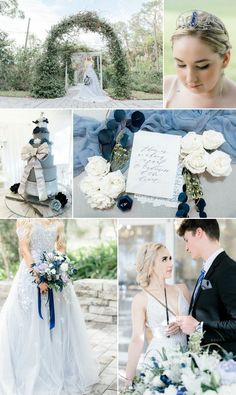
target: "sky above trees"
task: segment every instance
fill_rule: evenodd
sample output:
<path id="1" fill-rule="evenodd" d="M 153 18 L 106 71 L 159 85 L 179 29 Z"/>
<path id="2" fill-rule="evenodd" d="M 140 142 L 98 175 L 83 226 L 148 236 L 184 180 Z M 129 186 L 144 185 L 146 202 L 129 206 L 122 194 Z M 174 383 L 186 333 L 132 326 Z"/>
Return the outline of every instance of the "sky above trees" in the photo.
<path id="1" fill-rule="evenodd" d="M 111 22 L 115 22 L 121 20 L 128 20 L 131 16 L 133 14 L 139 11 L 144 0 L 119 0 L 116 2 L 109 0 L 18 0 L 19 8 L 25 13 L 25 19 L 20 19 L 16 18 L 12 20 L 8 17 L 4 16 L 0 16 L 0 21 L 1 29 L 8 33 L 10 39 L 14 39 L 18 45 L 23 45 L 25 40 L 25 36 L 27 28 L 28 18 L 31 17 L 30 31 L 44 42 L 50 27 L 60 21 L 63 17 L 68 16 L 83 10 L 96 11 L 100 16 L 105 18 Z M 97 47 L 102 46 L 101 40 L 97 38 L 95 41 L 94 36 L 88 33 L 86 36 L 86 40 L 88 40 L 88 44 L 92 44 L 92 42 L 97 41 Z M 84 35 L 81 35 L 82 40 Z"/>

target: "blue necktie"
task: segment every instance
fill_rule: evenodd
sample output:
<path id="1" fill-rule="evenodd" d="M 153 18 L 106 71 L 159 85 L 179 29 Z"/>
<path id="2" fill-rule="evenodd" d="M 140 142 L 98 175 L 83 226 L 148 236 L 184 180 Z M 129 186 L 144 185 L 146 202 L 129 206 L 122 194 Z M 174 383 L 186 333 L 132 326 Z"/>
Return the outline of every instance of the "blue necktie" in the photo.
<path id="1" fill-rule="evenodd" d="M 206 273 L 204 269 L 202 269 L 200 273 L 199 278 L 198 278 L 196 286 L 193 297 L 192 304 L 193 305 L 195 301 L 195 299 L 197 295 L 202 282 L 204 278 L 205 274 Z"/>

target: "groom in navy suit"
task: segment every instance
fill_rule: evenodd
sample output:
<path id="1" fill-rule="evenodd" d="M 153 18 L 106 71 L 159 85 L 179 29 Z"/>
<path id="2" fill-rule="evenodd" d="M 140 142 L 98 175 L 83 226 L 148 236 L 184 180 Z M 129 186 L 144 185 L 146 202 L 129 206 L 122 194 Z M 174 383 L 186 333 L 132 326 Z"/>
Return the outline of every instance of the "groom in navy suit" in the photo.
<path id="1" fill-rule="evenodd" d="M 220 232 L 219 225 L 216 219 L 184 219 L 177 232 L 184 240 L 186 244 L 186 251 L 191 255 L 192 259 L 203 259 L 203 266 L 194 290 L 192 296 L 189 311 L 189 316 L 185 316 L 177 317 L 177 321 L 185 334 L 189 335 L 195 331 L 199 332 L 203 334 L 202 345 L 216 343 L 225 349 L 226 351 L 231 352 L 236 356 L 236 262 L 229 257 L 220 245 Z"/>

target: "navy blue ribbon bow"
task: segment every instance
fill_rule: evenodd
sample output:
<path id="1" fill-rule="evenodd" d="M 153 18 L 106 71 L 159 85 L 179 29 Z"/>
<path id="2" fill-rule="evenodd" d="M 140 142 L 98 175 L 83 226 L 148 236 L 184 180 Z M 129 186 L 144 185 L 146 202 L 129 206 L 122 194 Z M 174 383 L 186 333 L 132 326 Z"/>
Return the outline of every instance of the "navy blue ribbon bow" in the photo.
<path id="1" fill-rule="evenodd" d="M 50 330 L 54 328 L 55 326 L 55 312 L 54 303 L 53 290 L 49 288 L 48 291 L 48 298 L 47 303 L 49 303 L 50 321 Z M 43 319 L 41 305 L 41 294 L 39 286 L 38 288 L 38 310 L 39 316 L 42 320 Z"/>

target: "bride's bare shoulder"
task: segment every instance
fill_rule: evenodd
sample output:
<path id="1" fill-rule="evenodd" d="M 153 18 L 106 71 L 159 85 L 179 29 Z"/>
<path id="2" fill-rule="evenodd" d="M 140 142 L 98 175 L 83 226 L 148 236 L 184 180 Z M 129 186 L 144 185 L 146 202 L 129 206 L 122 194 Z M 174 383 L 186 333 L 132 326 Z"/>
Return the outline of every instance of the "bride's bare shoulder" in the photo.
<path id="1" fill-rule="evenodd" d="M 132 304 L 133 306 L 133 308 L 143 306 L 141 307 L 145 307 L 147 302 L 147 296 L 146 294 L 143 290 L 139 292 L 134 296 Z"/>
<path id="2" fill-rule="evenodd" d="M 175 285 L 182 291 L 184 296 L 186 299 L 186 300 L 190 302 L 191 297 L 190 294 L 188 287 L 187 288 L 186 284 L 182 283 L 178 284 Z"/>

